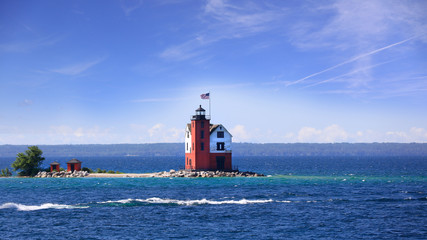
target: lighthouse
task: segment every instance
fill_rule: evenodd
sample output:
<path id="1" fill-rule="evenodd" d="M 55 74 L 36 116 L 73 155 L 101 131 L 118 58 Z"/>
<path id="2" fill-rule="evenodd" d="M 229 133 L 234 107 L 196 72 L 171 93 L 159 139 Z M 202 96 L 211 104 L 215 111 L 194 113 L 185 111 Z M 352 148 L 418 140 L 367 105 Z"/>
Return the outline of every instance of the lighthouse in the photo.
<path id="1" fill-rule="evenodd" d="M 210 116 L 206 116 L 206 111 L 200 105 L 191 119 L 191 123 L 186 125 L 185 134 L 185 169 L 192 170 L 213 170 L 232 171 L 232 153 L 231 148 L 232 136 L 222 124 L 210 124 Z"/>

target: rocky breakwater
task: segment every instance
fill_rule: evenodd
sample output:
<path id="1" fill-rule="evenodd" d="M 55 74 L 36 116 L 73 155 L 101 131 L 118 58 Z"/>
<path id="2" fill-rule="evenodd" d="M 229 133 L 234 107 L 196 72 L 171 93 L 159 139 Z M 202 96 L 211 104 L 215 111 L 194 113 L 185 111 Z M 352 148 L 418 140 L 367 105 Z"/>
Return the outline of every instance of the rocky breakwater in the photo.
<path id="1" fill-rule="evenodd" d="M 154 177 L 179 177 L 198 178 L 196 177 L 202 178 L 223 177 L 262 177 L 266 175 L 251 172 L 229 171 L 194 171 L 182 170 L 176 171 L 172 169 L 168 172 L 166 171 L 155 173 L 151 176 Z"/>
<path id="2" fill-rule="evenodd" d="M 66 171 L 54 172 L 50 172 L 42 171 L 44 172 L 40 172 L 35 176 L 33 177 L 40 178 L 68 178 L 83 177 L 87 176 L 90 174 L 86 171 L 76 171 L 70 172 Z"/>

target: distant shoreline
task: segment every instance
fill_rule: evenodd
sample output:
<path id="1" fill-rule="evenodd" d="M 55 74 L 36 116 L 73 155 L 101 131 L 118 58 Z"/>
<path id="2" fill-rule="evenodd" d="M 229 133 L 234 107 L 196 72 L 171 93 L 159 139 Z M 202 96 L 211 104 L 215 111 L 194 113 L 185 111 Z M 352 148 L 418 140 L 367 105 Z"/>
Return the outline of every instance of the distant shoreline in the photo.
<path id="1" fill-rule="evenodd" d="M 285 156 L 289 157 L 316 156 L 427 156 L 427 143 L 232 143 L 233 157 L 260 156 Z M 43 157 L 139 157 L 180 157 L 184 158 L 184 143 L 149 143 L 145 144 L 97 144 L 75 145 L 37 145 L 43 152 Z M 23 152 L 27 149 L 29 145 L 0 145 L 0 157 L 16 157 L 17 153 Z"/>

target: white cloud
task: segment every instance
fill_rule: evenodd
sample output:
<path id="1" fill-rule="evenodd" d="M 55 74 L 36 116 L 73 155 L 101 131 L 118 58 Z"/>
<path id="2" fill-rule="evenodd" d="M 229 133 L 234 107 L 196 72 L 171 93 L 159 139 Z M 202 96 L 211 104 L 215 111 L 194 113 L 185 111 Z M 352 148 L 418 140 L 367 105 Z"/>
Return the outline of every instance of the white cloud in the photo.
<path id="1" fill-rule="evenodd" d="M 238 5 L 234 5 L 223 0 L 208 0 L 204 8 L 204 13 L 201 17 L 202 23 L 206 24 L 203 30 L 196 32 L 189 40 L 177 45 L 169 47 L 162 52 L 159 56 L 165 59 L 179 61 L 191 59 L 198 57 L 205 53 L 205 48 L 217 42 L 228 39 L 241 38 L 268 31 L 279 26 L 278 21 L 283 17 L 283 13 L 282 9 L 259 2 L 250 2 Z"/>
<path id="2" fill-rule="evenodd" d="M 184 129 L 178 129 L 174 127 L 167 127 L 163 124 L 162 123 L 158 123 L 153 126 L 147 130 L 148 136 L 148 142 L 152 142 L 150 143 L 157 142 L 183 142 L 184 136 Z"/>
<path id="3" fill-rule="evenodd" d="M 214 19 L 211 27 L 217 27 L 215 30 L 219 31 L 220 35 L 228 35 L 227 38 L 237 38 L 268 30 L 274 27 L 271 23 L 281 18 L 283 13 L 279 8 L 266 5 L 262 5 L 262 3 L 258 2 L 259 6 L 253 2 L 249 2 L 238 5 L 233 5 L 227 1 L 221 0 L 211 0 L 206 3 L 205 9 L 206 17 Z"/>
<path id="4" fill-rule="evenodd" d="M 11 43 L 4 43 L 0 44 L 0 51 L 7 52 L 28 52 L 35 49 L 46 46 L 50 46 L 55 44 L 61 40 L 63 38 L 56 36 L 52 35 L 46 37 L 34 39 L 26 41 L 15 42 Z"/>
<path id="5" fill-rule="evenodd" d="M 48 141 L 54 144 L 68 144 L 72 143 L 77 144 L 84 144 L 107 143 L 105 142 L 111 143 L 110 141 L 114 139 L 115 136 L 111 133 L 111 128 L 103 128 L 96 126 L 88 128 L 78 127 L 73 127 L 65 125 L 59 125 L 57 126 L 51 126 L 48 132 L 49 139 Z"/>
<path id="6" fill-rule="evenodd" d="M 29 106 L 33 105 L 33 101 L 28 99 L 24 99 L 20 104 L 22 106 Z"/>
<path id="7" fill-rule="evenodd" d="M 349 59 L 345 61 L 323 70 L 309 75 L 305 77 L 295 81 L 289 82 L 284 82 L 287 86 L 295 84 L 301 83 L 306 80 L 335 69 L 344 65 L 352 63 L 357 63 L 362 66 L 358 67 L 357 70 L 354 70 L 350 72 L 351 73 L 361 72 L 360 71 L 360 69 L 365 70 L 372 68 L 371 64 L 364 64 L 367 62 L 371 62 L 366 58 L 368 57 L 375 54 L 388 49 L 399 45 L 414 39 L 414 37 L 409 38 L 374 50 L 359 55 Z M 348 75 L 350 73 L 344 74 L 342 75 Z M 363 60 L 363 63 L 359 62 Z M 351 84 L 355 84 L 354 82 Z"/>
<path id="8" fill-rule="evenodd" d="M 184 98 L 147 98 L 145 99 L 140 99 L 132 100 L 132 102 L 141 103 L 159 102 L 168 102 L 181 100 Z"/>
<path id="9" fill-rule="evenodd" d="M 246 126 L 241 125 L 237 125 L 230 129 L 230 133 L 231 133 L 233 137 L 233 141 L 238 142 L 247 142 L 252 140 L 251 137 L 251 136 L 247 131 L 245 127 Z"/>
<path id="10" fill-rule="evenodd" d="M 149 129 L 148 130 L 149 136 L 152 137 L 158 135 L 159 135 L 160 132 L 163 128 L 164 130 L 164 125 L 160 123 L 156 124 L 152 127 Z"/>
<path id="11" fill-rule="evenodd" d="M 402 131 L 388 131 L 386 134 L 385 139 L 390 142 L 427 142 L 427 131 L 423 128 L 412 127 L 408 132 Z"/>
<path id="12" fill-rule="evenodd" d="M 424 1 L 414 1 L 408 2 L 384 0 L 376 0 L 366 1 L 362 3 L 357 0 L 350 0 L 346 1 L 337 1 L 326 7 L 322 1 L 314 10 L 311 4 L 310 8 L 306 13 L 318 14 L 322 12 L 324 16 L 331 16 L 326 23 L 315 21 L 307 22 L 303 22 L 296 25 L 297 31 L 294 32 L 294 44 L 302 48 L 319 48 L 330 47 L 340 49 L 346 49 L 362 47 L 362 49 L 368 46 L 376 48 L 379 44 L 384 45 L 385 41 L 390 37 L 395 37 L 403 39 L 410 37 L 424 35 L 426 32 L 426 17 L 425 13 L 427 6 Z"/>
<path id="13" fill-rule="evenodd" d="M 81 73 L 98 64 L 106 59 L 105 56 L 104 58 L 100 58 L 92 61 L 79 63 L 72 65 L 71 65 L 61 68 L 49 70 L 52 72 L 53 72 L 66 75 L 77 75 Z"/>
<path id="14" fill-rule="evenodd" d="M 322 143 L 345 142 L 397 142 L 403 143 L 418 142 L 424 143 L 427 142 L 427 130 L 423 128 L 412 127 L 409 131 L 390 131 L 382 132 L 370 130 L 360 130 L 353 133 L 349 133 L 341 127 L 335 124 L 334 124 L 323 129 L 318 129 L 310 127 L 304 127 L 300 129 L 296 138 L 293 138 L 292 132 L 286 135 L 288 142 L 305 142 Z"/>
<path id="15" fill-rule="evenodd" d="M 323 129 L 317 129 L 310 127 L 303 127 L 298 133 L 298 134 L 297 138 L 299 142 L 316 142 L 320 143 L 339 142 L 343 142 L 347 141 L 348 137 L 348 133 L 342 128 L 339 126 L 335 124 L 332 125 L 327 127 Z"/>
<path id="16" fill-rule="evenodd" d="M 425 1 L 412 1 L 404 2 L 396 0 L 374 0 L 361 2 L 357 0 L 348 1 L 333 1 L 331 5 L 324 2 L 312 2 L 302 9 L 304 18 L 296 18 L 294 27 L 289 33 L 292 44 L 304 50 L 318 49 L 331 51 L 331 57 L 335 55 L 337 64 L 331 64 L 332 66 L 305 76 L 296 80 L 277 81 L 276 83 L 288 85 L 301 84 L 308 84 L 304 87 L 311 87 L 326 83 L 335 83 L 329 86 L 334 89 L 333 93 L 341 92 L 346 94 L 345 90 L 352 89 L 353 95 L 372 96 L 392 97 L 396 96 L 421 95 L 426 91 L 410 92 L 402 90 L 404 86 L 415 86 L 419 83 L 409 84 L 405 80 L 415 75 L 426 74 L 415 68 L 406 71 L 406 76 L 400 76 L 399 81 L 393 89 L 387 91 L 383 90 L 390 77 L 394 77 L 393 67 L 389 67 L 390 76 L 375 74 L 381 70 L 373 69 L 383 64 L 400 60 L 406 57 L 413 58 L 409 56 L 419 44 L 427 43 L 427 5 Z M 331 93 L 326 91 L 320 93 Z"/>
<path id="17" fill-rule="evenodd" d="M 131 13 L 136 10 L 142 6 L 143 2 L 142 0 L 121 0 L 120 3 L 120 5 L 122 9 L 126 16 L 130 16 Z"/>

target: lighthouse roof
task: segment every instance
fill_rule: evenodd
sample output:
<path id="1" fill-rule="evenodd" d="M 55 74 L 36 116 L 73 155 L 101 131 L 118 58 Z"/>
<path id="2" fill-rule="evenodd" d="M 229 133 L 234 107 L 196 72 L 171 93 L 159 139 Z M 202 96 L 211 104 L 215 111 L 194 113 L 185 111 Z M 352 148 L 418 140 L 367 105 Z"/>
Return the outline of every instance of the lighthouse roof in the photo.
<path id="1" fill-rule="evenodd" d="M 198 109 L 195 110 L 198 111 L 204 111 L 206 110 L 202 108 L 200 104 Z"/>
<path id="2" fill-rule="evenodd" d="M 61 165 L 57 162 L 55 161 L 50 164 L 51 165 Z"/>

